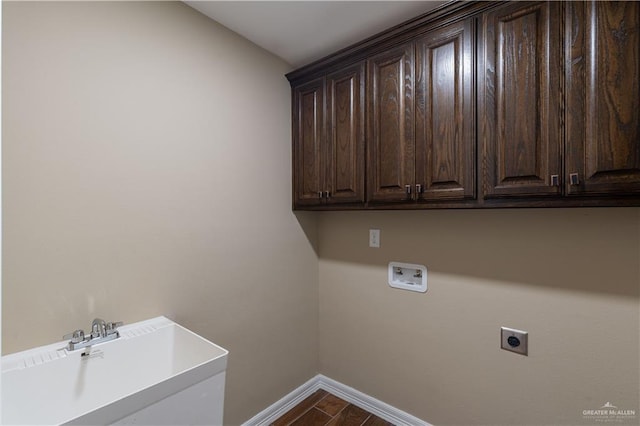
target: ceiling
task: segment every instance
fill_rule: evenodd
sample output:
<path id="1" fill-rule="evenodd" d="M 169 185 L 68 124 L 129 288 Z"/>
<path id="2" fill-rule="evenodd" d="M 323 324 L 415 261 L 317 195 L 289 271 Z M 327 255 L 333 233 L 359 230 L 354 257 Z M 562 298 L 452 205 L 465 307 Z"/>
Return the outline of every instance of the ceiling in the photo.
<path id="1" fill-rule="evenodd" d="M 329 54 L 428 11 L 446 2 L 444 1 L 184 1 L 190 6 L 284 60 L 294 68 L 308 64 Z"/>

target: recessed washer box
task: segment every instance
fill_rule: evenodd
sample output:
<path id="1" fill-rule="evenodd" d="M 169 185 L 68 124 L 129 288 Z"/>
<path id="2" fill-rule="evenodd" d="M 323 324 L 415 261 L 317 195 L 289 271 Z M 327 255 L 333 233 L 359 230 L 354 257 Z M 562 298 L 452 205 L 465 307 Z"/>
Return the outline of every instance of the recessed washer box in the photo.
<path id="1" fill-rule="evenodd" d="M 395 288 L 419 292 L 423 293 L 427 291 L 427 268 L 423 265 L 398 262 L 390 262 L 388 266 L 388 282 L 390 286 Z"/>

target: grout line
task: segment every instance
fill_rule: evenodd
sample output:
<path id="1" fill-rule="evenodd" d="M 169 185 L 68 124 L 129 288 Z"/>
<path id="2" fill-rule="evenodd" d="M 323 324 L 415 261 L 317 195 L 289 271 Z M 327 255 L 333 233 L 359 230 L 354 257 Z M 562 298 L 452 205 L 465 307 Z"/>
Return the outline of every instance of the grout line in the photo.
<path id="1" fill-rule="evenodd" d="M 317 407 L 314 406 L 313 408 L 314 408 L 320 412 L 329 416 L 329 419 L 322 425 L 325 426 L 334 419 L 334 417 L 322 410 Z"/>
<path id="2" fill-rule="evenodd" d="M 353 404 L 347 403 L 344 407 L 333 416 L 332 415 L 332 419 L 340 415 L 348 406 L 352 405 Z"/>
<path id="3" fill-rule="evenodd" d="M 330 392 L 326 391 L 324 391 L 328 393 L 313 406 L 315 408 L 319 411 L 329 416 L 330 417 L 324 425 L 326 426 L 327 424 L 333 420 L 335 416 L 331 416 L 330 414 L 323 410 L 318 407 L 317 405 L 332 394 Z"/>
<path id="4" fill-rule="evenodd" d="M 313 404 L 312 406 L 308 408 L 299 415 L 299 416 L 292 420 L 284 426 L 290 426 L 296 422 L 297 422 L 299 418 L 303 416 L 313 409 L 315 407 Z M 285 415 L 287 414 L 286 412 Z M 294 406 L 293 408 L 295 408 Z"/>
<path id="5" fill-rule="evenodd" d="M 308 413 L 311 409 L 315 408 L 315 405 L 313 405 L 303 412 L 300 415 L 289 422 L 284 426 L 290 426 L 303 416 Z M 326 391 L 324 391 L 328 393 L 315 404 L 317 404 L 318 403 L 328 396 L 329 393 Z M 291 408 L 294 409 L 295 407 Z"/>
<path id="6" fill-rule="evenodd" d="M 316 408 L 319 411 L 333 418 L 331 415 L 320 408 L 319 409 L 318 404 L 328 397 L 330 395 L 331 395 L 328 391 L 324 391 L 328 393 L 322 398 L 315 403 L 312 408 Z"/>
<path id="7" fill-rule="evenodd" d="M 344 407 L 333 416 L 332 416 L 328 413 L 318 408 L 318 410 L 319 410 L 330 416 L 330 418 L 325 424 L 325 426 L 332 421 L 337 417 L 350 405 L 352 404 L 348 403 L 344 406 Z M 331 395 L 331 393 L 330 392 L 327 396 Z"/>
<path id="8" fill-rule="evenodd" d="M 319 411 L 331 417 L 331 418 L 335 417 L 333 416 L 329 413 L 316 406 L 313 407 L 315 408 Z"/>
<path id="9" fill-rule="evenodd" d="M 362 426 L 370 419 L 373 414 L 369 413 L 369 415 L 364 419 L 360 425 L 361 426 Z"/>
<path id="10" fill-rule="evenodd" d="M 330 392 L 329 392 L 325 390 L 326 394 L 324 397 L 317 401 L 314 405 L 315 408 L 317 405 L 318 404 L 325 399 L 330 395 L 331 395 Z"/>
<path id="11" fill-rule="evenodd" d="M 292 420 L 285 425 L 286 426 L 290 426 L 303 416 L 314 407 L 310 407 L 310 408 L 303 412 L 297 417 Z"/>

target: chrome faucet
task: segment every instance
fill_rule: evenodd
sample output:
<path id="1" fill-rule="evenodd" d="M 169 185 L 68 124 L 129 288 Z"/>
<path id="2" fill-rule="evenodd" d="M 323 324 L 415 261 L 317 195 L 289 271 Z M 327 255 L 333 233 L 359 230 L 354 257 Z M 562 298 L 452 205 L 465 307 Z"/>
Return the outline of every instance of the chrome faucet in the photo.
<path id="1" fill-rule="evenodd" d="M 92 320 L 91 333 L 87 335 L 80 329 L 64 336 L 63 339 L 70 339 L 66 349 L 72 351 L 96 344 L 116 339 L 120 337 L 117 327 L 121 326 L 123 322 L 106 322 L 99 318 Z"/>
<path id="2" fill-rule="evenodd" d="M 92 322 L 91 334 L 91 338 L 93 339 L 98 338 L 102 338 L 106 336 L 106 323 L 103 319 L 97 318 L 95 318 Z"/>

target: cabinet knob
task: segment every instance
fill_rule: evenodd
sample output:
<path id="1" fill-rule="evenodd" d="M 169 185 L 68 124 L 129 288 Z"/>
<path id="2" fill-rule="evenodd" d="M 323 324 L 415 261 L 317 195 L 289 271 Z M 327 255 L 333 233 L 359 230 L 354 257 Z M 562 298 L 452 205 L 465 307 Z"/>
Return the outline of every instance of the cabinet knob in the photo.
<path id="1" fill-rule="evenodd" d="M 550 186 L 559 186 L 559 176 L 557 175 L 551 175 L 551 182 Z"/>
<path id="2" fill-rule="evenodd" d="M 579 184 L 579 180 L 578 173 L 572 173 L 569 175 L 570 179 L 570 184 L 573 185 L 577 185 Z"/>

